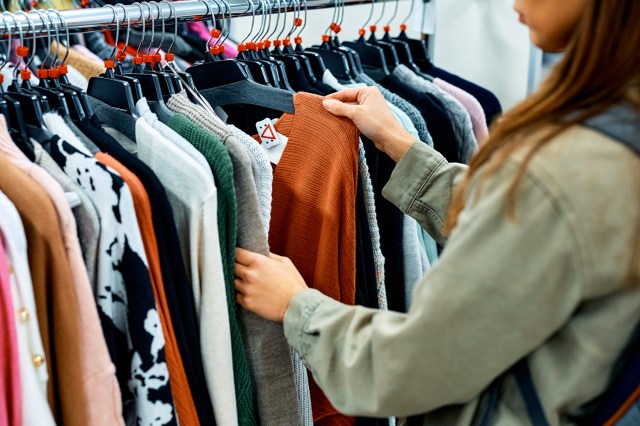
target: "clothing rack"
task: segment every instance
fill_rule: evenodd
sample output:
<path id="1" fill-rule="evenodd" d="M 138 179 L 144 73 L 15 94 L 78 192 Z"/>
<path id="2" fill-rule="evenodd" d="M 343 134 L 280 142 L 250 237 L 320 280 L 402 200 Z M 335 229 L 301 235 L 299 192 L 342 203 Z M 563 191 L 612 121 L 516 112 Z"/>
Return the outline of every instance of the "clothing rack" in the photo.
<path id="1" fill-rule="evenodd" d="M 7 13 L 0 15 L 4 22 L 0 26 L 0 34 L 4 35 L 9 31 L 12 37 L 19 35 L 18 25 L 24 36 L 33 36 L 33 31 L 40 37 L 47 35 L 48 28 L 55 32 L 54 26 L 63 33 L 67 28 L 70 33 L 89 32 L 115 28 L 118 25 L 130 23 L 132 28 L 143 25 L 150 25 L 154 20 L 157 25 L 164 20 L 167 25 L 173 24 L 177 18 L 178 22 L 210 20 L 212 13 L 218 19 L 262 14 L 270 7 L 273 13 L 277 13 L 280 6 L 280 12 L 298 10 L 304 10 L 306 4 L 307 10 L 335 7 L 337 5 L 354 5 L 371 3 L 371 0 L 307 0 L 306 2 L 298 0 L 261 2 L 257 0 L 231 0 L 227 1 L 213 0 L 189 0 L 172 2 L 142 2 L 138 4 L 106 6 L 48 13 L 44 20 L 36 13 Z M 49 18 L 53 22 L 46 22 Z"/>

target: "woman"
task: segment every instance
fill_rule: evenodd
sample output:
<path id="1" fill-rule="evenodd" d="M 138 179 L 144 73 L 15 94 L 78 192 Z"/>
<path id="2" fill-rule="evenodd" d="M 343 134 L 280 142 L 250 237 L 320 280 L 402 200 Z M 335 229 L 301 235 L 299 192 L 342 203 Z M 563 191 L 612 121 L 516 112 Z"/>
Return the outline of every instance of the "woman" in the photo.
<path id="1" fill-rule="evenodd" d="M 288 342 L 302 354 L 316 380 L 337 409 L 347 414 L 366 416 L 411 416 L 426 412 L 424 423 L 471 425 L 486 414 L 491 394 L 499 399 L 488 422 L 499 426 L 531 423 L 514 375 L 507 375 L 496 394 L 492 382 L 523 358 L 549 424 L 572 424 L 588 402 L 603 392 L 615 364 L 640 317 L 640 157 L 622 142 L 638 145 L 640 134 L 640 1 L 628 0 L 516 0 L 520 19 L 530 27 L 532 42 L 546 50 L 565 50 L 565 57 L 538 92 L 503 116 L 492 130 L 491 137 L 469 165 L 450 164 L 434 150 L 412 139 L 392 117 L 377 89 L 354 89 L 334 94 L 325 101 L 325 107 L 334 114 L 352 119 L 362 132 L 398 163 L 383 195 L 420 223 L 440 244 L 447 245 L 441 258 L 416 288 L 410 313 L 402 314 L 342 305 L 309 288 L 288 259 L 273 255 L 269 258 L 238 249 L 236 268 L 237 303 L 273 321 L 283 321 Z"/>

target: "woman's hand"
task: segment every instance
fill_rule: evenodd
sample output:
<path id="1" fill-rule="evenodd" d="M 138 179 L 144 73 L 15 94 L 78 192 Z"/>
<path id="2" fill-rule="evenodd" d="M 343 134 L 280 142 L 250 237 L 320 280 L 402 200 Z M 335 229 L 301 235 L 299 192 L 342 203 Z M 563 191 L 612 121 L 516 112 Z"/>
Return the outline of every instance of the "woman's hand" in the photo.
<path id="1" fill-rule="evenodd" d="M 272 254 L 268 257 L 239 248 L 236 251 L 235 275 L 236 301 L 244 308 L 272 321 L 282 322 L 290 301 L 298 291 L 308 288 L 304 280 L 291 261 L 287 258 Z"/>
<path id="2" fill-rule="evenodd" d="M 335 115 L 351 119 L 360 130 L 363 135 L 373 141 L 377 148 L 391 157 L 395 162 L 399 161 L 415 140 L 409 133 L 396 119 L 379 90 L 375 87 L 349 89 L 329 95 L 323 102 L 324 107 L 330 112 Z"/>

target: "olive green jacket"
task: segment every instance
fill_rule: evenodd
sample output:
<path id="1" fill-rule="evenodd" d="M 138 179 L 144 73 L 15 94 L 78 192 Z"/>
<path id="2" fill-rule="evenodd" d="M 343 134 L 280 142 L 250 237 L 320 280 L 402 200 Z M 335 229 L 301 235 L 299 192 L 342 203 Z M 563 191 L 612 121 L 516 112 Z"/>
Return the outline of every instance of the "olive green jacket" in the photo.
<path id="1" fill-rule="evenodd" d="M 458 224 L 448 240 L 441 231 L 454 188 L 467 166 L 451 164 L 427 145 L 415 142 L 400 161 L 382 194 L 423 226 L 441 244 L 447 243 L 442 257 L 416 287 L 410 312 L 405 314 L 345 306 L 312 289 L 298 292 L 291 302 L 283 322 L 289 343 L 301 353 L 314 378 L 337 409 L 347 414 L 380 417 L 425 414 L 424 425 L 471 425 L 486 400 L 486 390 L 493 380 L 520 359 L 526 356 L 547 417 L 552 425 L 571 424 L 568 416 L 582 412 L 583 405 L 603 391 L 614 363 L 640 317 L 640 258 L 632 259 L 632 250 L 640 230 L 640 158 L 622 145 L 584 127 L 576 126 L 557 137 L 535 155 L 516 194 L 515 220 L 507 216 L 506 193 L 523 160 L 528 142 L 479 188 L 477 176 L 472 182 Z M 505 382 L 492 424 L 506 426 L 530 424 L 514 378 L 509 376 Z M 624 282 L 633 260 L 636 270 L 635 286 Z"/>

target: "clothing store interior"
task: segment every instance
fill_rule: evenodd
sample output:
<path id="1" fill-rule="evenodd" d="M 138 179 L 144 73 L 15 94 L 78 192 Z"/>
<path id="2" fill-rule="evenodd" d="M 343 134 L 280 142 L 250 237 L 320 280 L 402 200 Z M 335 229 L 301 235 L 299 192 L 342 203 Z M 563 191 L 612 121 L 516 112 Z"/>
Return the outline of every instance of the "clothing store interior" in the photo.
<path id="1" fill-rule="evenodd" d="M 2 0 L 0 7 L 0 426 L 172 425 L 203 426 L 640 425 L 640 57 L 640 7 L 635 0 L 436 0 L 56 0 Z"/>

